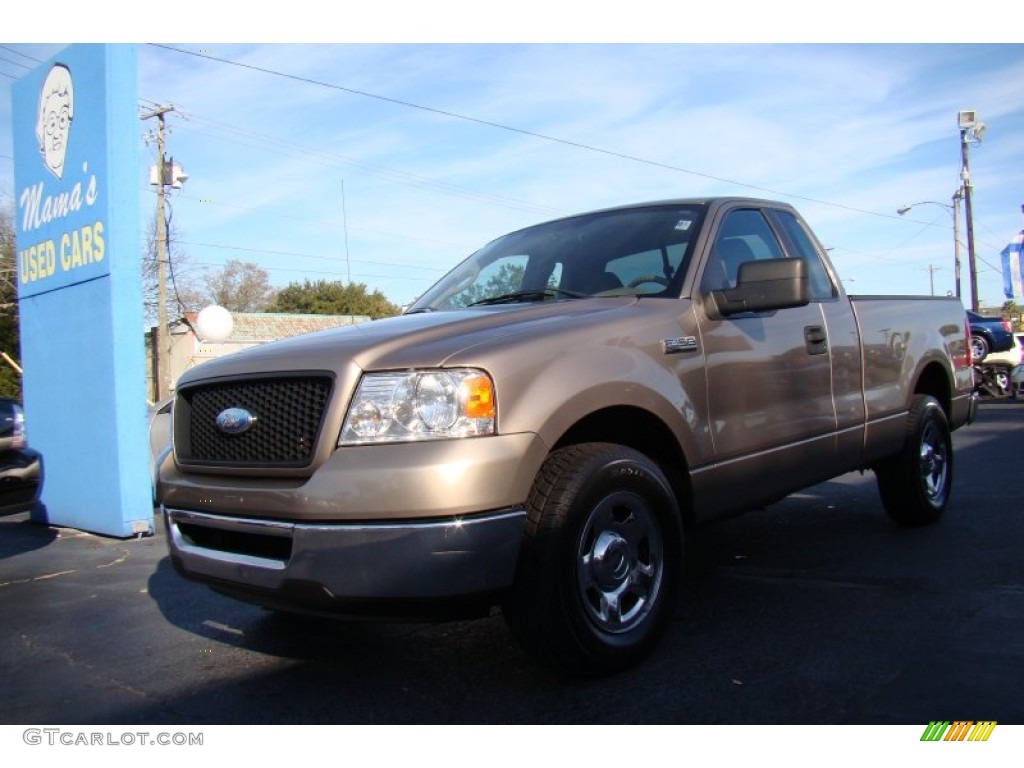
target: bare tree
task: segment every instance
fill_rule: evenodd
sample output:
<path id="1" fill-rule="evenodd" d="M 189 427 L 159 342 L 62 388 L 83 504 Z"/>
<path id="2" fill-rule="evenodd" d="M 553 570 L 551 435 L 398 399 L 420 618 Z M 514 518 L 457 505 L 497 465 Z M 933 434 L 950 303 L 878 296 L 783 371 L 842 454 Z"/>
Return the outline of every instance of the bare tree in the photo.
<path id="1" fill-rule="evenodd" d="M 0 201 L 0 352 L 7 356 L 0 364 L 0 396 L 20 397 L 21 389 L 21 374 L 15 367 L 20 359 L 19 316 L 17 270 L 16 235 L 13 208 L 5 202 Z"/>
<path id="2" fill-rule="evenodd" d="M 16 239 L 13 212 L 6 203 L 1 203 L 0 208 L 0 314 L 6 314 L 11 308 L 11 298 L 16 302 L 17 290 Z"/>
<path id="3" fill-rule="evenodd" d="M 191 311 L 197 311 L 203 306 L 203 297 L 193 278 L 189 255 L 181 247 L 179 242 L 180 234 L 173 220 L 167 225 L 167 241 L 166 245 L 167 263 L 166 279 L 167 283 L 167 297 L 166 301 L 167 315 L 171 323 Z M 147 240 L 142 262 L 142 274 L 144 302 L 144 314 L 147 325 L 156 325 L 158 316 L 158 269 L 155 214 L 150 220 L 147 229 Z"/>
<path id="4" fill-rule="evenodd" d="M 228 259 L 222 271 L 205 274 L 206 299 L 233 312 L 263 312 L 274 302 L 275 292 L 270 283 L 268 272 L 254 263 Z"/>

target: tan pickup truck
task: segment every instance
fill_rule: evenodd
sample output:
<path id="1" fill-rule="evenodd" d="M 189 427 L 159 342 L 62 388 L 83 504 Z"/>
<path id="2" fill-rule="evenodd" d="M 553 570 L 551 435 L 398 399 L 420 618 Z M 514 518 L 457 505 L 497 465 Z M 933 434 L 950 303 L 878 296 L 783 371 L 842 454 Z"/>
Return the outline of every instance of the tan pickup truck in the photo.
<path id="1" fill-rule="evenodd" d="M 932 523 L 947 505 L 954 477 L 951 431 L 973 420 L 975 404 L 965 311 L 955 298 L 848 297 L 815 237 L 791 206 L 759 199 L 717 198 L 676 200 L 602 210 L 531 227 L 494 240 L 455 268 L 399 317 L 279 342 L 206 363 L 180 378 L 173 411 L 173 452 L 161 461 L 157 484 L 172 560 L 180 573 L 234 597 L 281 611 L 392 618 L 458 616 L 500 605 L 516 636 L 536 655 L 574 674 L 604 673 L 635 663 L 653 648 L 676 605 L 687 526 L 766 504 L 847 471 L 870 468 L 877 476 L 882 505 L 898 524 Z"/>

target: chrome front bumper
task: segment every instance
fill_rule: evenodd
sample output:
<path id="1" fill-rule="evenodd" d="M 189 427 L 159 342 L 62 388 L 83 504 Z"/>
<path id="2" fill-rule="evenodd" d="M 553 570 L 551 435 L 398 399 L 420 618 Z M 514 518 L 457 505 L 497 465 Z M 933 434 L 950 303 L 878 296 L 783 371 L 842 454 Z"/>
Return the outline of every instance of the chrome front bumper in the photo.
<path id="1" fill-rule="evenodd" d="M 526 518 L 524 509 L 442 519 L 380 523 L 308 523 L 232 517 L 162 507 L 171 559 L 181 575 L 209 584 L 238 598 L 282 609 L 346 612 L 353 603 L 372 601 L 436 601 L 498 592 L 512 583 Z"/>

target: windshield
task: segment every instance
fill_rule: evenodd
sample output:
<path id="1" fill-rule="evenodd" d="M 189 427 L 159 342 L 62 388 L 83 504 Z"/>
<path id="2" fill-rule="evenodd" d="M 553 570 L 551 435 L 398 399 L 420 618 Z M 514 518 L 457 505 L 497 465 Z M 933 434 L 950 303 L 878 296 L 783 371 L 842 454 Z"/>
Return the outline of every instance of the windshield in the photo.
<path id="1" fill-rule="evenodd" d="M 567 218 L 525 229 L 495 240 L 461 263 L 410 307 L 409 312 L 452 309 L 491 304 L 573 299 L 600 296 L 677 296 L 703 207 L 692 203 L 620 209 Z"/>

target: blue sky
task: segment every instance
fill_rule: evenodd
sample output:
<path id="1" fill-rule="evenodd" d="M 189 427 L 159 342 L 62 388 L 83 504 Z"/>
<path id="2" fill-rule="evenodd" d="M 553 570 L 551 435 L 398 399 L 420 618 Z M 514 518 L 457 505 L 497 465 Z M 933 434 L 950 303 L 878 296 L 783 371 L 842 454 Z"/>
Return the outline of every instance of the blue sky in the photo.
<path id="1" fill-rule="evenodd" d="M 983 142 L 970 148 L 980 299 L 995 306 L 1003 303 L 999 252 L 1024 223 L 1024 45 L 988 43 L 703 44 L 679 35 L 683 42 L 600 43 L 585 39 L 569 43 L 368 42 L 335 44 L 162 43 L 138 45 L 140 108 L 172 102 L 181 112 L 169 116 L 168 151 L 190 176 L 183 190 L 172 196 L 173 217 L 194 279 L 234 258 L 264 266 L 277 287 L 305 279 L 350 279 L 380 290 L 396 303 L 407 304 L 465 255 L 501 233 L 561 215 L 622 203 L 712 194 L 747 195 L 785 199 L 799 208 L 825 244 L 849 292 L 926 294 L 953 291 L 953 240 L 949 210 L 923 204 L 902 218 L 895 209 L 921 200 L 948 203 L 959 182 L 958 110 L 975 109 L 988 127 Z M 0 199 L 13 198 L 10 85 L 30 65 L 55 55 L 64 45 L 25 43 L 0 41 Z M 155 148 L 141 141 L 154 122 L 138 124 L 143 166 L 154 162 Z M 156 205 L 141 167 L 138 183 L 145 215 Z M 963 284 L 965 304 L 969 293 L 965 248 Z M 43 33 L 25 24 L 23 40 Z"/>

